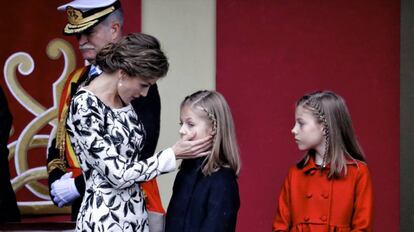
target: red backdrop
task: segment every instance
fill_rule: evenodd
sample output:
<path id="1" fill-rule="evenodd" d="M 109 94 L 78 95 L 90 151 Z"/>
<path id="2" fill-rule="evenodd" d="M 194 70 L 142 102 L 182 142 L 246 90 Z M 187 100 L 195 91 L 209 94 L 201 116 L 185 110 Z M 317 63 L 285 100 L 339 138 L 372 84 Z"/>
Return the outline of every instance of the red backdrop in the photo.
<path id="1" fill-rule="evenodd" d="M 288 167 L 294 164 L 303 156 L 298 150 L 290 133 L 294 120 L 294 105 L 296 100 L 305 93 L 321 89 L 333 90 L 344 97 L 350 110 L 358 137 L 367 157 L 374 184 L 376 208 L 375 231 L 399 231 L 399 60 L 400 6 L 399 1 L 382 0 L 318 1 L 280 1 L 270 0 L 250 1 L 226 0 L 217 2 L 217 89 L 224 93 L 229 102 L 235 119 L 238 138 L 240 143 L 243 166 L 239 181 L 241 194 L 241 205 L 237 231 L 270 231 L 277 204 L 277 199 L 282 181 L 287 173 Z"/>

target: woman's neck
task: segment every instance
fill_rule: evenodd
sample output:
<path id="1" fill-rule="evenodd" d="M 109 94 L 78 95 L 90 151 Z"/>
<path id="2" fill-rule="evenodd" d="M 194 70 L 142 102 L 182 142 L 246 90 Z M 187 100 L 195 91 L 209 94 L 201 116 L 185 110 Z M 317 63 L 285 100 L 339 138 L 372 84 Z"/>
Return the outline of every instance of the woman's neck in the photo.
<path id="1" fill-rule="evenodd" d="M 111 108 L 120 108 L 124 106 L 118 94 L 117 89 L 118 78 L 114 74 L 110 74 L 103 72 L 100 76 L 94 79 L 89 85 L 85 87 L 88 90 L 92 92 L 104 103 Z"/>

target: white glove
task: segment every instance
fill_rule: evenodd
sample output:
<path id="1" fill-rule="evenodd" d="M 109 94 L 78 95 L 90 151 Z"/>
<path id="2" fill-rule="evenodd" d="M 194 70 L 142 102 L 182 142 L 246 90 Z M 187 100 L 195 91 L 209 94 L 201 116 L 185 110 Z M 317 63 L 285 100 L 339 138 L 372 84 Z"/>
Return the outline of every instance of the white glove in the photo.
<path id="1" fill-rule="evenodd" d="M 58 207 L 62 207 L 66 205 L 71 204 L 74 200 L 80 196 L 80 195 L 76 187 L 74 180 L 74 178 L 72 178 L 72 172 L 69 172 L 64 175 L 59 179 L 52 183 L 51 188 L 51 193 L 53 196 L 53 200 L 57 205 L 58 203 Z"/>

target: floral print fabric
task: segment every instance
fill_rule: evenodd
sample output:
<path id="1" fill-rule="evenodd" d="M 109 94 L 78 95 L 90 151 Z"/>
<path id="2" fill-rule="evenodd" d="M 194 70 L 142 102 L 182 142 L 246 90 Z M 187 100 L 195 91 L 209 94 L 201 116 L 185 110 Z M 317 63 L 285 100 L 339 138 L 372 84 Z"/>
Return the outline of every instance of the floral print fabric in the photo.
<path id="1" fill-rule="evenodd" d="M 145 131 L 131 105 L 118 109 L 112 109 L 99 100 L 93 93 L 81 88 L 74 96 L 70 107 L 66 126 L 74 151 L 77 155 L 86 180 L 86 190 L 77 220 L 76 231 L 148 231 L 147 213 L 144 201 L 144 197 L 137 183 L 151 179 L 161 174 L 175 169 L 175 156 L 171 148 L 142 161 L 138 160 L 145 136 Z"/>

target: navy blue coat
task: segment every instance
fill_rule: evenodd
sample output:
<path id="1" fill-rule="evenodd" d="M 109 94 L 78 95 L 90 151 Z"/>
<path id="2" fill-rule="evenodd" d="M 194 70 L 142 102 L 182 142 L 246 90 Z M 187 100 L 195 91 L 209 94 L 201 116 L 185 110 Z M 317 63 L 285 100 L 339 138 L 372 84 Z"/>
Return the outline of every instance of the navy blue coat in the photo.
<path id="1" fill-rule="evenodd" d="M 227 168 L 223 168 L 209 176 L 203 176 L 200 168 L 204 158 L 199 158 L 192 160 L 184 160 L 174 182 L 173 193 L 167 212 L 166 223 L 166 232 L 230 232 L 235 231 L 237 218 L 237 213 L 240 207 L 239 191 L 236 176 L 233 170 Z"/>

